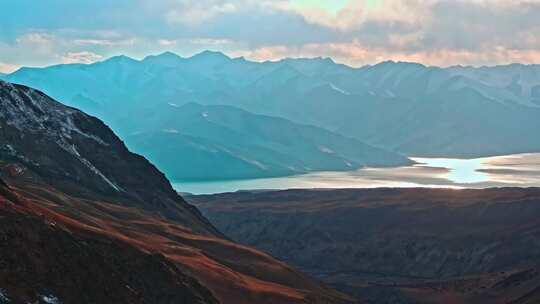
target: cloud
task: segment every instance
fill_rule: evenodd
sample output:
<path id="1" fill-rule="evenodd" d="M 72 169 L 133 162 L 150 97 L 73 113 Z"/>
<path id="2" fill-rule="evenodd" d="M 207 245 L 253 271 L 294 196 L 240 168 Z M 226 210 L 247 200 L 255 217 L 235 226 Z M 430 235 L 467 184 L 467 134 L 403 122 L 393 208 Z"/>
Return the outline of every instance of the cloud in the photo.
<path id="1" fill-rule="evenodd" d="M 277 60 L 289 57 L 330 57 L 339 62 L 358 67 L 363 65 L 376 63 L 387 60 L 413 62 L 419 62 L 428 65 L 437 66 L 466 65 L 481 65 L 508 64 L 516 62 L 540 62 L 540 50 L 516 50 L 499 47 L 487 53 L 464 50 L 441 49 L 437 50 L 406 51 L 367 47 L 357 40 L 352 42 L 342 43 L 322 43 L 306 44 L 299 47 L 277 46 L 262 47 L 252 50 L 241 51 L 233 53 L 236 56 L 243 56 L 254 61 Z"/>
<path id="2" fill-rule="evenodd" d="M 17 38 L 15 44 L 17 48 L 24 48 L 30 50 L 38 56 L 42 56 L 42 55 L 50 52 L 54 47 L 53 39 L 54 41 L 54 36 L 50 34 L 41 32 L 31 32 L 23 35 Z"/>
<path id="3" fill-rule="evenodd" d="M 274 46 L 262 47 L 251 50 L 241 50 L 230 54 L 234 57 L 239 57 L 241 56 L 251 60 L 258 61 L 264 61 L 268 60 L 273 61 L 288 57 L 294 56 L 295 50 L 283 45 L 281 46 Z"/>
<path id="4" fill-rule="evenodd" d="M 8 9 L 0 10 L 0 59 L 12 65 L 42 65 L 55 63 L 67 53 L 91 52 L 104 57 L 121 54 L 139 57 L 168 50 L 187 56 L 206 48 L 244 55 L 258 60 L 275 59 L 290 56 L 330 56 L 339 61 L 357 65 L 386 59 L 413 60 L 429 64 L 493 64 L 517 61 L 528 63 L 538 62 L 537 54 L 540 47 L 540 0 L 335 0 L 152 0 L 96 0 L 83 3 L 59 0 L 44 1 L 18 0 L 8 5 Z"/>
<path id="5" fill-rule="evenodd" d="M 329 10 L 326 5 L 313 5 L 321 2 L 319 1 L 292 1 L 278 6 L 282 9 L 296 12 L 301 15 L 310 23 L 319 24 L 327 27 L 334 28 L 344 31 L 353 30 L 358 27 L 367 22 L 381 21 L 388 22 L 414 23 L 419 21 L 425 16 L 426 12 L 427 1 L 422 1 L 414 0 L 404 1 L 388 0 L 384 1 L 380 0 L 356 0 L 352 1 L 334 1 L 345 3 L 336 10 Z M 334 3 L 331 1 L 327 1 L 323 3 Z M 302 6 L 297 4 L 302 2 Z"/>
<path id="6" fill-rule="evenodd" d="M 83 52 L 69 52 L 62 56 L 61 55 L 61 59 L 62 63 L 70 64 L 71 63 L 83 63 L 87 64 L 95 62 L 103 58 L 103 56 L 91 52 L 85 51 L 81 51 Z"/>
<path id="7" fill-rule="evenodd" d="M 178 23 L 193 26 L 198 25 L 218 15 L 234 12 L 237 10 L 236 4 L 219 0 L 194 1 L 184 0 L 180 0 L 173 4 L 177 4 L 166 14 L 166 20 L 170 23 L 174 24 Z"/>
<path id="8" fill-rule="evenodd" d="M 89 45 L 110 46 L 119 46 L 132 45 L 136 42 L 134 38 L 129 38 L 131 39 L 121 39 L 117 40 L 107 39 L 79 39 L 73 40 L 73 43 L 79 45 Z"/>
<path id="9" fill-rule="evenodd" d="M 382 1 L 366 0 L 350 1 L 343 7 L 335 12 L 321 9 L 317 7 L 299 6 L 288 4 L 281 7 L 284 11 L 293 11 L 302 16 L 309 23 L 337 30 L 328 43 L 350 43 L 356 40 L 361 42 L 363 46 L 379 52 L 381 50 L 388 52 L 393 50 L 398 53 L 427 52 L 472 52 L 493 53 L 491 57 L 498 57 L 496 49 L 501 47 L 514 52 L 528 52 L 540 49 L 540 1 L 470 0 L 455 0 L 451 1 L 437 0 L 411 0 L 407 1 L 391 0 Z"/>
<path id="10" fill-rule="evenodd" d="M 17 38 L 16 42 L 20 44 L 30 44 L 44 46 L 48 46 L 51 44 L 52 40 L 52 36 L 48 34 L 44 33 L 36 32 L 32 32 L 24 35 L 18 38 Z"/>
<path id="11" fill-rule="evenodd" d="M 20 66 L 11 64 L 4 63 L 0 62 L 0 73 L 11 73 L 15 71 L 20 68 Z"/>
<path id="12" fill-rule="evenodd" d="M 157 40 L 159 41 L 157 41 L 159 45 L 164 46 L 172 46 L 177 44 L 178 42 L 178 40 L 159 39 Z"/>
<path id="13" fill-rule="evenodd" d="M 234 42 L 228 39 L 223 39 L 203 38 L 196 38 L 194 39 L 190 39 L 189 42 L 196 45 L 215 46 L 224 45 L 233 43 Z"/>

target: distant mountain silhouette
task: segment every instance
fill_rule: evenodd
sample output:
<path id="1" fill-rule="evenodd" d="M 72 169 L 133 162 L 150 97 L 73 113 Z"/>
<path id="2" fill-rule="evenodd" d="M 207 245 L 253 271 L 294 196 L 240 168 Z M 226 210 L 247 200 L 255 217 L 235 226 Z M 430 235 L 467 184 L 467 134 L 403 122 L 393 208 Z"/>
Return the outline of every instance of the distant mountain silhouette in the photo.
<path id="1" fill-rule="evenodd" d="M 238 178 L 254 178 L 264 176 L 277 176 L 297 174 L 322 170 L 351 170 L 366 166 L 397 166 L 412 163 L 406 157 L 367 145 L 359 141 L 317 127 L 297 124 L 285 119 L 253 114 L 231 106 L 205 106 L 193 103 L 180 106 L 173 104 L 159 105 L 133 116 L 142 117 L 134 121 L 128 119 L 125 124 L 134 123 L 131 133 L 123 136 L 126 142 L 131 149 L 145 155 L 172 179 L 179 180 Z"/>
<path id="2" fill-rule="evenodd" d="M 53 66 L 46 68 L 24 68 L 5 77 L 11 81 L 37 87 L 69 105 L 81 108 L 103 119 L 122 134 L 129 129 L 121 123 L 127 117 L 138 120 L 143 118 L 132 115 L 142 109 L 170 103 L 181 105 L 193 102 L 208 105 L 231 105 L 253 113 L 285 118 L 297 123 L 313 125 L 378 146 L 410 155 L 464 157 L 540 151 L 540 137 L 532 135 L 540 127 L 540 65 L 512 65 L 476 68 L 458 66 L 447 68 L 429 67 L 416 63 L 386 61 L 376 65 L 353 68 L 335 62 L 327 58 L 299 59 L 286 59 L 274 62 L 253 62 L 240 58 L 231 58 L 221 53 L 206 51 L 186 59 L 171 53 L 147 57 L 141 61 L 122 56 L 89 65 L 74 64 Z"/>

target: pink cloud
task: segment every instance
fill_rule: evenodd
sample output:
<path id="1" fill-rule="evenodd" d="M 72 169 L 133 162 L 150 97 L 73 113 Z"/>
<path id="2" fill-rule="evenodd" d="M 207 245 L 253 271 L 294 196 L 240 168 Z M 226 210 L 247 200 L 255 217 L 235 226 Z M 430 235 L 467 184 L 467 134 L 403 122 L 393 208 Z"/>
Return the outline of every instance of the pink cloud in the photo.
<path id="1" fill-rule="evenodd" d="M 390 50 L 382 48 L 372 48 L 363 46 L 359 41 L 355 41 L 348 43 L 335 43 L 307 44 L 299 47 L 273 46 L 264 47 L 235 53 L 256 61 L 273 60 L 277 60 L 289 57 L 331 57 L 339 62 L 354 66 L 361 66 L 387 60 L 414 62 L 437 66 L 466 65 L 482 65 L 503 64 L 517 62 L 531 63 L 540 62 L 540 50 L 523 50 L 511 49 L 503 47 L 497 47 L 491 50 L 480 52 L 465 50 L 439 49 L 441 50 L 425 50 L 405 52 L 398 49 L 394 50 Z"/>
<path id="2" fill-rule="evenodd" d="M 85 51 L 81 51 L 83 52 L 69 52 L 62 56 L 61 61 L 62 59 L 62 63 L 70 64 L 71 63 L 83 63 L 87 64 L 92 63 L 99 60 L 103 58 L 103 56 L 91 52 Z"/>
<path id="3" fill-rule="evenodd" d="M 0 62 L 0 73 L 11 73 L 15 71 L 21 67 L 18 65 L 4 63 Z"/>

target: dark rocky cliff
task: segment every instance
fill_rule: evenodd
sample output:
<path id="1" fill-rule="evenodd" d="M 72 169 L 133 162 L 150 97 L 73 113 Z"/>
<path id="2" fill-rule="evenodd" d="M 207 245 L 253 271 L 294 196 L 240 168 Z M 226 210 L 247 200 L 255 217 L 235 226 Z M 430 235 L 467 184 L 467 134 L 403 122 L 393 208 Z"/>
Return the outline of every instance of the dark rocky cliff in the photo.
<path id="1" fill-rule="evenodd" d="M 172 188 L 165 176 L 143 157 L 129 152 L 123 143 L 103 122 L 78 110 L 64 106 L 38 91 L 31 88 L 0 81 L 0 160 L 12 162 L 19 165 L 20 174 L 27 170 L 33 173 L 33 178 L 59 188 L 68 193 L 91 198 L 114 198 L 118 202 L 157 212 L 166 217 L 180 220 L 199 232 L 219 234 L 194 208 L 186 203 Z"/>

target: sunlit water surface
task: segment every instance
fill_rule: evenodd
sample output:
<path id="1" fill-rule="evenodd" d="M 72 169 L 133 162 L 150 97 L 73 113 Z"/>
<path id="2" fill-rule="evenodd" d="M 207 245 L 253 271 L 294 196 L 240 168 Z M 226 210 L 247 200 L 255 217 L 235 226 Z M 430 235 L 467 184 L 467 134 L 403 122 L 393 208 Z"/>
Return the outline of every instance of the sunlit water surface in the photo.
<path id="1" fill-rule="evenodd" d="M 388 168 L 364 168 L 359 170 L 346 172 L 317 172 L 301 175 L 286 177 L 239 180 L 192 182 L 178 182 L 172 184 L 178 192 L 187 192 L 197 194 L 204 194 L 239 191 L 243 190 L 306 188 L 360 188 L 383 187 L 424 187 L 479 188 L 512 186 L 521 187 L 540 187 L 540 153 L 531 153 L 471 159 L 428 158 L 412 158 L 417 164 L 411 166 Z"/>

